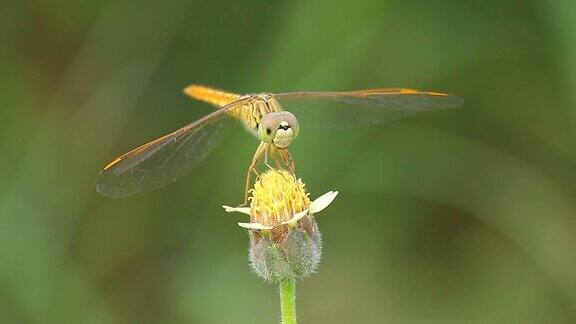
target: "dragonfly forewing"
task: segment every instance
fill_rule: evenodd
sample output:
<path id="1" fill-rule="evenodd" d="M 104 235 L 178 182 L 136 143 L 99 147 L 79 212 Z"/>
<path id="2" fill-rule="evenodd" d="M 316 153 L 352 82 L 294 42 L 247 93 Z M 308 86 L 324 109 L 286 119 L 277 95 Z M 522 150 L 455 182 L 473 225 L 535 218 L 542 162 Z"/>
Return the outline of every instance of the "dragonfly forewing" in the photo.
<path id="1" fill-rule="evenodd" d="M 247 101 L 243 99 L 232 103 L 198 120 L 183 127 L 178 130 L 139 147 L 117 158 L 111 162 L 102 170 L 97 179 L 96 186 L 98 192 L 108 197 L 125 197 L 143 191 L 153 190 L 173 182 L 187 173 L 210 153 L 220 138 L 235 120 L 227 116 L 226 112 L 242 106 Z"/>
<path id="2" fill-rule="evenodd" d="M 449 94 L 408 89 L 371 89 L 365 90 L 342 92 L 296 92 L 275 94 L 274 96 L 282 105 L 284 109 L 290 111 L 296 115 L 303 127 L 314 128 L 346 129 L 388 122 L 412 115 L 418 112 L 454 108 L 462 105 L 463 101 L 454 95 Z"/>

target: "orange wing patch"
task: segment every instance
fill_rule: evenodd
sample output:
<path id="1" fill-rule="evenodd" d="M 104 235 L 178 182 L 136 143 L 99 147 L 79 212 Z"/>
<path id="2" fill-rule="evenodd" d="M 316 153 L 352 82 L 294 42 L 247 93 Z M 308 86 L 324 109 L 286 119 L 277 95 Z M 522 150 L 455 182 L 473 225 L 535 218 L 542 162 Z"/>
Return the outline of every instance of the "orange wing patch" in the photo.
<path id="1" fill-rule="evenodd" d="M 105 171 L 113 166 L 122 160 L 121 157 L 119 157 L 115 159 L 109 163 L 104 167 L 102 171 Z"/>
<path id="2" fill-rule="evenodd" d="M 434 96 L 441 96 L 445 97 L 450 96 L 445 93 L 422 91 L 406 88 L 382 88 L 380 89 L 374 89 L 364 90 L 352 91 L 352 93 L 358 94 L 362 96 L 367 96 L 375 94 L 422 94 Z"/>
<path id="3" fill-rule="evenodd" d="M 106 165 L 102 171 L 105 171 L 110 168 L 114 166 L 128 156 L 137 154 L 143 151 L 144 151 L 154 144 L 160 141 L 161 141 L 167 137 L 172 136 L 175 132 L 168 134 L 156 139 L 152 141 L 135 148 L 126 153 L 116 158 L 112 161 Z M 180 130 L 176 131 L 177 132 Z"/>

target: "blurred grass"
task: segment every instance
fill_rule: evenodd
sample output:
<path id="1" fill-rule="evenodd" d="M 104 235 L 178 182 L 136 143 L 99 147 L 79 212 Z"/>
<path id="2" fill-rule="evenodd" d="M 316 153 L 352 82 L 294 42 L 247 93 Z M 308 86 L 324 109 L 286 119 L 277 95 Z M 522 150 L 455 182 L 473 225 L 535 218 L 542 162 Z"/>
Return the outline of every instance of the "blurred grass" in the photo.
<path id="1" fill-rule="evenodd" d="M 238 128 L 188 177 L 164 189 L 116 201 L 96 195 L 93 182 L 101 166 L 114 155 L 171 130 L 210 111 L 210 107 L 186 99 L 180 90 L 189 83 L 203 83 L 237 92 L 359 89 L 373 87 L 411 87 L 453 92 L 466 99 L 464 109 L 421 115 L 389 125 L 344 132 L 303 132 L 293 149 L 300 174 L 315 196 L 335 188 L 342 193 L 328 212 L 317 218 L 324 236 L 324 260 L 319 272 L 298 287 L 299 319 L 304 323 L 435 323 L 570 323 L 576 320 L 575 242 L 574 133 L 574 57 L 575 4 L 570 1 L 413 1 L 367 1 L 335 5 L 327 0 L 278 3 L 241 1 L 228 4 L 174 0 L 158 2 L 100 1 L 6 1 L 0 4 L 0 178 L 4 184 L 0 189 L 0 322 L 14 323 L 269 323 L 278 317 L 275 289 L 261 282 L 247 269 L 247 236 L 234 225 L 240 219 L 222 212 L 219 206 L 240 201 L 245 168 L 257 143 Z"/>

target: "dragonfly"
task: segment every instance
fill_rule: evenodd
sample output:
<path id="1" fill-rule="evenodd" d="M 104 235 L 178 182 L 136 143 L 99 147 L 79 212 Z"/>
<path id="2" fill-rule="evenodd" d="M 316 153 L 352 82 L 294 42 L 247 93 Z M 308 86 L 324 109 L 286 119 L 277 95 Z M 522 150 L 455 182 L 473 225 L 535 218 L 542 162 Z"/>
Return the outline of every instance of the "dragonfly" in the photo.
<path id="1" fill-rule="evenodd" d="M 138 147 L 114 159 L 106 165 L 96 179 L 96 189 L 100 194 L 115 198 L 128 196 L 141 192 L 160 188 L 177 180 L 186 174 L 209 154 L 225 131 L 231 127 L 231 122 L 239 121 L 250 134 L 261 141 L 248 166 L 244 204 L 246 204 L 252 173 L 258 176 L 257 165 L 262 162 L 272 169 L 269 160 L 274 161 L 278 167 L 286 167 L 294 173 L 294 162 L 288 148 L 300 132 L 300 120 L 309 129 L 320 128 L 337 131 L 393 121 L 423 111 L 441 110 L 462 106 L 463 100 L 452 94 L 430 91 L 424 91 L 402 88 L 388 88 L 335 92 L 316 92 L 312 91 L 277 93 L 264 93 L 241 95 L 200 85 L 193 84 L 184 89 L 184 93 L 192 98 L 212 104 L 216 110 L 170 133 Z"/>

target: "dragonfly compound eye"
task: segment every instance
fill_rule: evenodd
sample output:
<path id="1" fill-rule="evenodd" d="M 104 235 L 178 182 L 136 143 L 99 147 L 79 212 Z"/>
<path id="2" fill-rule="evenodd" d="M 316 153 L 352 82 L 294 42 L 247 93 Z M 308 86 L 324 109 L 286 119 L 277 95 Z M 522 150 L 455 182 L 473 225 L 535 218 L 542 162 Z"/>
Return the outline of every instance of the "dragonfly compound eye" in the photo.
<path id="1" fill-rule="evenodd" d="M 281 112 L 275 112 L 265 115 L 261 120 L 259 132 L 259 136 L 262 141 L 272 144 L 279 148 L 285 148 L 289 146 L 291 142 L 298 134 L 299 126 L 298 121 L 294 115 L 289 112 L 283 111 Z"/>

